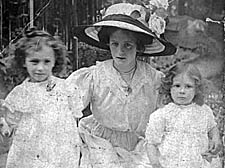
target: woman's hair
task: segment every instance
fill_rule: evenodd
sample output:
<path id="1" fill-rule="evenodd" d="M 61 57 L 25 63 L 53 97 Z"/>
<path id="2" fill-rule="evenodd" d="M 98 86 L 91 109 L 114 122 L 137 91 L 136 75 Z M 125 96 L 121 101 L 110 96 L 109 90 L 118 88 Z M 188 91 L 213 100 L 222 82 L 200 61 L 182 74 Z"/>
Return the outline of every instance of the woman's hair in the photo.
<path id="1" fill-rule="evenodd" d="M 189 77 L 195 81 L 195 95 L 193 101 L 194 102 L 199 105 L 203 105 L 204 101 L 204 90 L 202 78 L 201 74 L 199 70 L 194 64 L 186 62 L 187 63 L 182 62 L 184 63 L 179 63 L 172 67 L 165 73 L 165 77 L 161 79 L 163 80 L 162 81 L 160 89 L 160 94 L 164 95 L 165 97 L 163 104 L 166 104 L 173 101 L 171 95 L 171 89 L 173 84 L 173 80 L 175 76 L 179 75 L 184 73 L 188 75 L 188 77 Z"/>
<path id="2" fill-rule="evenodd" d="M 34 51 L 37 52 L 41 50 L 43 46 L 47 46 L 53 49 L 55 58 L 55 65 L 53 68 L 53 74 L 61 72 L 66 63 L 66 59 L 67 51 L 65 45 L 59 40 L 55 38 L 51 35 L 45 31 L 33 29 L 26 31 L 23 37 L 18 40 L 14 45 L 14 54 L 13 67 L 11 68 L 16 68 L 19 72 L 27 75 L 27 72 L 25 67 L 24 69 L 25 60 L 26 56 L 30 54 L 30 51 Z"/>
<path id="3" fill-rule="evenodd" d="M 146 35 L 143 33 L 132 31 L 128 30 L 115 27 L 107 26 L 103 26 L 98 33 L 98 35 L 100 42 L 104 43 L 105 44 L 109 44 L 109 39 L 112 34 L 119 29 L 127 31 L 133 33 L 135 38 L 137 39 L 137 50 L 141 52 L 142 51 L 145 49 L 144 45 L 147 44 L 151 44 L 153 42 L 153 38 L 152 38 L 147 37 L 146 39 Z"/>

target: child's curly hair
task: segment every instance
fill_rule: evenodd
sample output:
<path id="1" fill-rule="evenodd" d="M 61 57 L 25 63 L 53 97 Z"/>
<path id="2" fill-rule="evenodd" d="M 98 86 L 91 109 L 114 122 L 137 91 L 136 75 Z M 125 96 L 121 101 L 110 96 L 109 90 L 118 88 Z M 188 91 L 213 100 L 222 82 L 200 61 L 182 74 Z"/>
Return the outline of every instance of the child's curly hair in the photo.
<path id="1" fill-rule="evenodd" d="M 163 104 L 167 104 L 173 101 L 171 95 L 171 90 L 173 83 L 173 78 L 179 74 L 186 73 L 189 77 L 195 81 L 195 96 L 193 100 L 196 104 L 200 105 L 200 106 L 204 104 L 204 93 L 203 80 L 201 74 L 199 70 L 194 64 L 186 62 L 181 62 L 170 68 L 165 74 L 164 78 L 162 78 L 162 81 L 161 86 L 159 91 L 160 93 L 161 94 L 165 96 L 165 99 L 163 100 Z"/>
<path id="2" fill-rule="evenodd" d="M 53 74 L 57 74 L 57 73 L 61 72 L 66 64 L 66 57 L 67 53 L 66 46 L 59 40 L 55 38 L 51 35 L 45 31 L 41 30 L 38 30 L 34 28 L 30 28 L 32 29 L 26 31 L 23 36 L 23 37 L 18 40 L 14 45 L 14 54 L 13 63 L 11 68 L 15 68 L 19 74 L 20 73 L 24 74 L 24 76 L 28 76 L 26 69 L 25 67 L 24 69 L 25 60 L 26 56 L 31 52 L 29 51 L 37 51 L 41 50 L 43 45 L 49 46 L 53 49 L 55 57 L 55 65 L 53 68 Z"/>

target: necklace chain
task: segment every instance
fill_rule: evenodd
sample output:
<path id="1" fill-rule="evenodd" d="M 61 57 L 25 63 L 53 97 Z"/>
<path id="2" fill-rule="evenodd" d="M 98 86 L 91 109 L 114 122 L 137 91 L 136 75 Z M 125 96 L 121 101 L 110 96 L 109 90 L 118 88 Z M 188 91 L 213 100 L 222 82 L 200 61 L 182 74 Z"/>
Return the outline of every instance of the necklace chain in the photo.
<path id="1" fill-rule="evenodd" d="M 113 61 L 113 66 L 116 70 L 117 71 L 119 72 L 122 78 L 125 82 L 127 85 L 128 86 L 122 86 L 127 93 L 129 94 L 133 91 L 132 90 L 131 86 L 130 86 L 135 73 L 137 68 L 137 63 L 136 61 L 135 66 L 128 71 L 126 72 L 122 72 L 118 70 L 119 69 L 115 67 L 114 63 Z M 130 82 L 126 81 L 123 76 L 124 75 L 130 74 L 132 71 L 132 75 L 129 80 L 130 80 Z"/>
<path id="2" fill-rule="evenodd" d="M 125 72 L 121 72 L 115 65 L 113 61 L 113 67 L 121 74 L 126 74 L 130 73 L 135 69 L 137 68 L 137 63 L 135 63 L 135 66 L 129 70 Z"/>

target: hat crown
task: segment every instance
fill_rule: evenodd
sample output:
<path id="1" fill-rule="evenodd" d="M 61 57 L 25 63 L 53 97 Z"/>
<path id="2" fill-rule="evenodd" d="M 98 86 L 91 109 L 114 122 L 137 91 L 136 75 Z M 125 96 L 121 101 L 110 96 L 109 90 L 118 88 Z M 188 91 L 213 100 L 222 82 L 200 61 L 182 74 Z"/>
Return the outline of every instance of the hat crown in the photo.
<path id="1" fill-rule="evenodd" d="M 144 7 L 140 5 L 127 3 L 117 3 L 119 4 L 115 4 L 109 7 L 108 8 L 103 15 L 103 19 L 108 16 L 111 15 L 124 15 L 134 18 L 132 19 L 136 19 L 146 26 L 148 27 L 148 23 L 146 21 L 146 11 Z"/>

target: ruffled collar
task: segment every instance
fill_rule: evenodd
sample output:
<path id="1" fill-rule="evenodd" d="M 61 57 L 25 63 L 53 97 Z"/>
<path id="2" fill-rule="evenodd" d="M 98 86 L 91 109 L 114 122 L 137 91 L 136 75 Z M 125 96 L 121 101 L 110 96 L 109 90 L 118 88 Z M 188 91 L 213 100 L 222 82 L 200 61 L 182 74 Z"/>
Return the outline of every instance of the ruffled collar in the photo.
<path id="1" fill-rule="evenodd" d="M 46 91 L 51 91 L 56 85 L 57 81 L 57 77 L 53 76 L 50 76 L 48 79 L 42 82 L 30 82 L 30 78 L 29 77 L 25 79 L 23 83 L 27 86 L 30 87 L 37 87 L 37 86 L 41 87 L 46 88 Z"/>
<path id="2" fill-rule="evenodd" d="M 180 105 L 173 103 L 168 104 L 173 108 L 180 109 L 187 109 L 192 108 L 196 106 L 196 103 L 192 103 L 187 105 Z"/>

